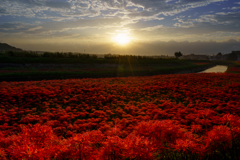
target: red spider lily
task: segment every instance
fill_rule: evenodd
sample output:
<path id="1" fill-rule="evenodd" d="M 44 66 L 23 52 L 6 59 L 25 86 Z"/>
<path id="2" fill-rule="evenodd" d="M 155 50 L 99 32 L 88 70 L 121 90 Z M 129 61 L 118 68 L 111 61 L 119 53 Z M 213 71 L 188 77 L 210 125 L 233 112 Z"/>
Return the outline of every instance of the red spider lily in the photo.
<path id="1" fill-rule="evenodd" d="M 139 124 L 139 125 L 136 129 L 136 134 L 140 136 L 148 137 L 149 138 L 160 148 L 165 148 L 169 147 L 165 144 L 169 143 L 173 143 L 175 142 L 177 138 L 181 137 L 183 133 L 180 129 L 180 126 L 176 125 L 173 121 L 169 120 L 165 120 L 163 121 L 147 122 L 143 122 Z"/>
<path id="2" fill-rule="evenodd" d="M 5 153 L 5 149 L 1 148 L 0 149 L 0 159 L 5 160 L 7 160 L 6 155 L 8 154 Z"/>
<path id="3" fill-rule="evenodd" d="M 83 134 L 77 134 L 75 135 L 71 138 L 67 140 L 64 144 L 64 145 L 69 147 L 63 151 L 62 151 L 58 157 L 65 158 L 82 159 L 87 160 L 96 159 L 98 155 L 98 151 L 103 145 L 103 135 L 101 132 L 97 131 L 90 131 L 92 132 L 87 132 Z"/>
<path id="4" fill-rule="evenodd" d="M 23 158 L 30 159 L 50 159 L 55 158 L 59 150 L 59 147 L 61 147 L 58 142 L 60 140 L 53 133 L 51 128 L 47 126 L 41 126 L 38 124 L 33 126 L 34 127 L 30 129 L 23 126 L 21 134 L 18 136 L 13 136 L 12 138 L 16 139 L 15 140 L 7 149 L 8 154 L 9 153 L 10 157 L 14 159 L 18 158 L 25 159 Z"/>
<path id="5" fill-rule="evenodd" d="M 229 146 L 232 139 L 232 137 L 231 133 L 230 128 L 229 128 L 226 126 L 219 125 L 221 126 L 214 126 L 212 130 L 207 133 L 206 144 L 208 146 L 212 149 L 214 149 L 218 147 L 219 145 L 223 145 L 223 143 L 225 148 Z"/>
<path id="6" fill-rule="evenodd" d="M 130 158 L 131 159 L 143 159 L 150 160 L 154 158 L 153 155 L 154 152 L 156 152 L 157 147 L 154 147 L 154 144 L 146 138 L 137 136 L 133 134 L 131 134 L 125 139 L 125 143 L 127 146 L 127 150 L 126 157 Z"/>
<path id="7" fill-rule="evenodd" d="M 223 148 L 227 151 L 227 148 L 236 149 L 238 140 L 240 136 L 240 109 L 239 105 L 240 93 L 240 75 L 236 74 L 182 74 L 177 75 L 163 75 L 147 77 L 108 78 L 90 79 L 76 79 L 26 82 L 0 82 L 0 100 L 0 144 L 2 148 L 1 154 L 6 157 L 15 158 L 18 154 L 22 157 L 37 157 L 65 159 L 95 159 L 114 158 L 118 156 L 123 158 L 150 159 L 158 153 L 162 155 L 177 149 L 181 152 L 194 152 L 203 158 L 210 151 L 215 153 Z M 40 130 L 46 137 L 38 135 L 36 130 Z M 47 150 L 42 141 L 49 146 Z M 106 148 L 110 148 L 111 152 L 106 150 Z M 21 129 L 22 124 L 26 127 Z M 95 137 L 96 141 L 90 138 Z"/>
<path id="8" fill-rule="evenodd" d="M 202 133 L 203 130 L 201 125 L 191 125 L 191 132 L 194 133 Z"/>
<path id="9" fill-rule="evenodd" d="M 188 139 L 177 139 L 176 141 L 176 145 L 175 143 L 174 148 L 178 150 L 180 153 L 180 151 L 184 152 L 188 154 L 189 153 L 195 153 L 200 151 L 198 150 L 203 151 L 201 150 L 200 149 L 200 144 Z"/>
<path id="10" fill-rule="evenodd" d="M 125 155 L 127 151 L 127 149 L 126 145 L 125 145 L 123 140 L 117 136 L 113 136 L 115 137 L 107 137 L 106 141 L 103 144 L 104 146 L 100 152 L 101 159 L 112 160 L 121 160 L 125 158 Z"/>

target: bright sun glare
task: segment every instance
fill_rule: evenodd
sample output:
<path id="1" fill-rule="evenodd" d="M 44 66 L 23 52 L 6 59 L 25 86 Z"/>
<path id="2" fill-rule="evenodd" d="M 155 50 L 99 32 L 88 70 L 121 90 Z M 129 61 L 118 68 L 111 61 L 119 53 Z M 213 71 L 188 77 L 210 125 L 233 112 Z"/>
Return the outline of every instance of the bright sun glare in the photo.
<path id="1" fill-rule="evenodd" d="M 131 38 L 125 33 L 121 33 L 117 34 L 114 38 L 113 36 L 113 41 L 119 44 L 124 45 L 130 42 L 131 40 Z"/>

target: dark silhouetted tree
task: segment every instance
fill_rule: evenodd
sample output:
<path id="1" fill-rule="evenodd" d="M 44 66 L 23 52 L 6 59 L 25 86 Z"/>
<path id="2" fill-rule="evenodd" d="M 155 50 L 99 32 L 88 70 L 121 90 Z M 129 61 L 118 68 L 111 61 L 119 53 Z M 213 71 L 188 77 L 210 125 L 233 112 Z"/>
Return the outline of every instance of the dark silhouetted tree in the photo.
<path id="1" fill-rule="evenodd" d="M 178 58 L 182 56 L 182 54 L 179 50 L 179 52 L 175 52 L 176 59 L 177 58 Z"/>
<path id="2" fill-rule="evenodd" d="M 222 57 L 222 53 L 220 52 L 216 55 L 216 59 L 220 60 Z"/>
<path id="3" fill-rule="evenodd" d="M 215 56 L 222 56 L 222 53 L 220 52 Z"/>
<path id="4" fill-rule="evenodd" d="M 238 57 L 236 53 L 235 55 L 235 51 L 231 51 L 233 52 L 229 54 L 227 60 L 234 61 L 238 59 Z"/>

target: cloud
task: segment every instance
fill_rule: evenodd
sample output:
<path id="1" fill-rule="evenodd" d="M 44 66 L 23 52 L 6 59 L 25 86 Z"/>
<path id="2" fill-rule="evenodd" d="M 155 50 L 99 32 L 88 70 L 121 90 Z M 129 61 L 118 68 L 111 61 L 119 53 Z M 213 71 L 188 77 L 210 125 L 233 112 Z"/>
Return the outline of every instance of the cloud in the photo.
<path id="1" fill-rule="evenodd" d="M 44 28 L 40 26 L 36 26 L 38 27 L 31 28 L 26 31 L 34 31 Z"/>
<path id="2" fill-rule="evenodd" d="M 0 11 L 0 16 L 3 15 L 17 16 L 21 16 L 29 18 L 43 18 L 46 13 L 49 14 L 50 12 L 55 13 L 55 17 L 63 18 L 62 14 L 67 13 L 65 12 L 70 12 L 71 6 L 71 4 L 67 2 L 54 1 L 42 0 L 1 0 L 1 7 L 8 9 L 6 11 L 2 13 Z"/>
<path id="3" fill-rule="evenodd" d="M 20 0 L 22 1 L 14 0 L 10 0 L 12 1 L 7 0 L 3 0 L 3 2 L 8 3 L 10 2 L 20 4 L 18 5 L 23 5 L 27 7 L 28 7 L 43 6 L 45 1 L 46 0 Z"/>
<path id="4" fill-rule="evenodd" d="M 240 11 L 238 12 L 229 12 L 224 15 L 217 15 L 214 17 L 218 22 L 222 23 L 224 22 L 228 24 L 234 25 L 238 25 L 240 21 Z"/>
<path id="5" fill-rule="evenodd" d="M 100 12 L 92 10 L 81 10 L 77 12 L 69 13 L 68 13 L 64 15 L 73 16 L 86 16 L 93 17 L 101 15 L 100 14 Z"/>
<path id="6" fill-rule="evenodd" d="M 160 19 L 156 17 L 159 15 L 159 12 L 153 11 L 140 11 L 142 12 L 136 11 L 127 11 L 126 13 L 125 11 L 125 16 L 123 17 L 132 19 L 137 20 L 145 20 Z"/>
<path id="7" fill-rule="evenodd" d="M 157 15 L 161 15 L 160 14 L 167 16 L 170 15 L 174 15 L 185 11 L 190 9 L 200 7 L 205 6 L 211 3 L 220 2 L 225 1 L 223 0 L 185 0 L 173 1 L 173 2 L 169 4 L 169 1 L 163 0 L 147 0 L 149 1 L 143 0 L 130 0 L 130 4 L 138 8 L 143 8 L 143 11 L 135 13 L 136 16 L 139 16 L 144 13 L 144 15 L 150 14 L 148 15 L 152 16 L 153 14 Z M 135 14 L 133 13 L 128 14 L 131 16 Z"/>
<path id="8" fill-rule="evenodd" d="M 3 8 L 8 8 L 9 10 L 7 13 L 2 11 L 2 14 L 0 10 L 0 14 L 16 15 L 40 18 L 44 16 L 44 12 L 51 11 L 56 13 L 55 16 L 61 17 L 63 21 L 66 16 L 70 16 L 73 18 L 77 18 L 77 16 L 97 16 L 101 15 L 95 13 L 103 13 L 103 15 L 108 16 L 109 10 L 115 10 L 119 14 L 115 14 L 115 16 L 120 16 L 125 18 L 138 19 L 142 19 L 153 18 L 157 19 L 159 15 L 174 15 L 185 11 L 190 9 L 207 5 L 211 3 L 221 2 L 225 0 L 181 0 L 177 1 L 155 0 L 102 0 L 80 0 L 82 1 L 76 0 L 61 1 L 45 0 L 2 0 L 1 4 Z M 24 11 L 28 9 L 28 12 Z M 88 14 L 82 14 L 86 12 Z"/>
<path id="9" fill-rule="evenodd" d="M 240 22 L 240 12 L 224 12 L 226 13 L 216 14 L 201 15 L 194 19 L 188 18 L 188 16 L 180 17 L 173 19 L 177 22 L 172 26 L 164 26 L 166 25 L 161 26 L 161 23 L 155 24 L 151 22 L 149 23 L 151 24 L 138 22 L 131 25 L 126 25 L 135 29 L 132 30 L 134 36 L 135 34 L 139 40 L 143 39 L 147 41 L 154 40 L 160 40 L 164 41 L 171 40 L 176 40 L 180 41 L 184 40 L 195 41 L 196 39 L 201 40 L 209 40 L 214 39 L 218 41 L 221 41 L 232 38 L 237 39 L 240 37 L 240 30 L 239 26 Z"/>
<path id="10" fill-rule="evenodd" d="M 6 9 L 2 8 L 0 8 L 0 14 L 5 14 L 6 13 Z"/>
<path id="11" fill-rule="evenodd" d="M 141 40 L 147 43 L 151 40 L 157 45 L 156 40 L 168 41 L 172 39 L 180 41 L 186 39 L 191 42 L 197 39 L 202 40 L 211 40 L 209 39 L 225 40 L 231 38 L 237 39 L 240 35 L 240 30 L 239 26 L 240 22 L 240 13 L 238 9 L 240 3 L 236 2 L 227 10 L 218 7 L 218 14 L 214 8 L 209 12 L 210 3 L 216 6 L 227 0 L 64 0 L 1 0 L 0 13 L 0 33 L 7 36 L 16 37 L 21 35 L 25 37 L 45 37 L 49 36 L 51 38 L 65 36 L 74 37 L 74 33 L 78 37 L 84 36 L 85 38 L 87 33 L 95 38 L 100 37 L 107 32 L 113 33 L 117 29 L 130 29 L 136 42 Z M 198 9 L 198 14 L 193 13 L 195 8 L 207 6 L 208 5 L 206 13 L 203 7 Z M 96 39 L 96 41 L 101 41 L 101 39 Z M 6 20 L 7 16 L 11 18 Z M 40 23 L 35 23 L 37 21 Z"/>
<path id="12" fill-rule="evenodd" d="M 218 13 L 209 15 L 202 15 L 198 18 L 194 19 L 180 18 L 175 19 L 178 21 L 174 26 L 177 26 L 176 31 L 180 32 L 184 34 L 203 34 L 221 32 L 240 32 L 239 23 L 240 25 L 240 12 L 220 12 L 222 13 Z"/>
<path id="13" fill-rule="evenodd" d="M 66 2 L 62 2 L 52 1 L 48 1 L 44 3 L 46 4 L 45 5 L 48 7 L 55 8 L 70 9 L 71 8 L 71 4 Z"/>
<path id="14" fill-rule="evenodd" d="M 240 9 L 240 7 L 232 7 L 231 10 L 236 10 Z"/>
<path id="15" fill-rule="evenodd" d="M 37 7 L 43 7 L 60 8 L 68 8 L 68 10 L 71 6 L 70 3 L 66 2 L 56 1 L 38 0 L 19 0 L 21 1 L 17 0 L 1 0 L 6 3 L 12 2 L 10 3 L 16 3 L 14 4 L 20 5 L 24 7 L 32 8 Z"/>
<path id="16" fill-rule="evenodd" d="M 0 32 L 5 33 L 20 33 L 35 34 L 39 34 L 46 33 L 51 34 L 55 32 L 61 32 L 65 30 L 72 29 L 88 29 L 93 28 L 100 29 L 118 27 L 122 26 L 121 22 L 123 22 L 120 18 L 114 17 L 110 18 L 106 18 L 90 19 L 81 19 L 68 21 L 58 22 L 46 22 L 39 25 L 17 22 L 12 22 L 4 23 L 0 24 Z"/>
<path id="17" fill-rule="evenodd" d="M 126 7 L 128 4 L 128 0 L 99 0 L 100 3 L 97 4 L 100 5 L 101 8 L 104 8 L 104 10 L 109 9 L 122 9 L 126 8 Z"/>
<path id="18" fill-rule="evenodd" d="M 31 27 L 32 27 L 34 26 L 29 24 L 18 22 L 7 22 L 9 23 L 4 23 L 0 24 L 0 34 L 1 32 L 4 33 L 18 33 L 23 32 L 27 30 Z"/>
<path id="19" fill-rule="evenodd" d="M 1 3 L 1 8 L 3 8 L 2 12 L 0 12 L 0 18 L 2 14 L 3 15 L 18 16 L 20 16 L 24 15 L 24 16 L 29 18 L 31 17 L 34 17 L 35 15 L 35 14 L 32 10 L 25 6 L 24 8 L 20 3 L 19 6 L 16 0 L 10 1 L 6 0 L 2 0 Z"/>
<path id="20" fill-rule="evenodd" d="M 158 25 L 156 26 L 143 28 L 140 30 L 142 30 L 145 31 L 143 30 L 148 31 L 153 31 L 160 28 L 163 28 L 163 25 Z"/>

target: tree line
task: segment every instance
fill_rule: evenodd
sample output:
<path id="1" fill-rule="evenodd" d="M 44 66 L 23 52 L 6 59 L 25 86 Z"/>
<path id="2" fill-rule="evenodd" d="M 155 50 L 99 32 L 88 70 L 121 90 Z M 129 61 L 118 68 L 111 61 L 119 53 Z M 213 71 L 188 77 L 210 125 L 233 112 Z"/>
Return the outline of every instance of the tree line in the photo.
<path id="1" fill-rule="evenodd" d="M 42 53 L 34 52 L 21 51 L 23 52 L 15 51 L 6 51 L 1 53 L 0 54 L 1 55 L 3 55 L 11 57 L 40 57 L 59 58 L 71 58 L 90 59 L 95 59 L 99 58 L 99 56 L 94 54 L 81 53 L 65 52 L 46 52 Z M 130 55 L 117 55 L 109 53 L 102 56 L 100 57 L 108 60 L 123 59 L 174 59 L 173 57 L 169 57 L 153 56 L 155 57 L 149 56 Z"/>

